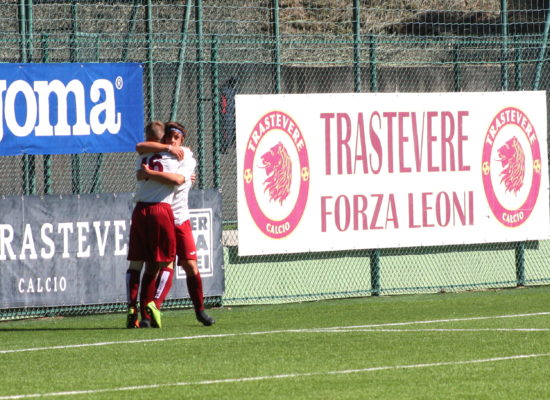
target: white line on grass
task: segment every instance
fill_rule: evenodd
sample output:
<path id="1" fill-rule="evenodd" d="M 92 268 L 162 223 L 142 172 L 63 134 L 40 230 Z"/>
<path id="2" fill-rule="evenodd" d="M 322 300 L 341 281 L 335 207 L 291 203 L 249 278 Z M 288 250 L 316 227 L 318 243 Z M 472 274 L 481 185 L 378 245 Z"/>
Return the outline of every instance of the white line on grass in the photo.
<path id="1" fill-rule="evenodd" d="M 399 326 L 421 324 L 441 323 L 452 322 L 473 321 L 480 320 L 499 319 L 524 317 L 539 316 L 550 315 L 550 312 L 539 312 L 537 313 L 513 314 L 508 315 L 492 316 L 470 317 L 447 319 L 417 321 L 402 322 L 392 323 L 376 324 L 362 325 L 343 327 L 348 329 L 363 328 L 373 328 L 378 327 Z M 339 329 L 339 327 L 335 327 L 334 329 Z"/>
<path id="2" fill-rule="evenodd" d="M 221 338 L 241 336 L 248 336 L 287 333 L 317 333 L 334 331 L 334 334 L 340 330 L 352 331 L 356 330 L 358 331 L 362 330 L 379 331 L 371 328 L 379 328 L 423 324 L 441 323 L 471 321 L 508 318 L 515 318 L 550 315 L 550 312 L 537 312 L 539 313 L 517 314 L 494 316 L 470 317 L 450 319 L 429 320 L 379 324 L 337 327 L 278 330 L 251 332 L 216 334 L 189 336 L 166 338 L 160 338 L 133 340 L 127 340 L 67 345 L 52 346 L 32 348 L 14 349 L 0 350 L 0 355 L 13 353 L 54 350 L 60 350 L 89 347 L 96 347 L 121 344 L 134 344 L 186 340 Z"/>
<path id="3" fill-rule="evenodd" d="M 298 373 L 294 373 L 260 376 L 197 381 L 198 382 L 174 382 L 170 383 L 99 389 L 81 390 L 45 393 L 21 394 L 5 396 L 1 396 L 0 400 L 25 399 L 32 398 L 63 396 L 94 394 L 113 392 L 119 392 L 182 386 L 199 385 L 208 385 L 228 383 L 236 383 L 282 379 L 300 378 L 316 376 L 333 375 L 342 375 L 372 372 L 388 370 L 407 369 L 428 368 L 432 367 L 464 365 L 523 359 L 546 357 L 550 356 L 550 353 L 543 353 L 539 354 L 531 354 L 504 356 L 481 359 L 415 364 L 391 366 L 383 366 L 355 369 Z"/>
<path id="4" fill-rule="evenodd" d="M 321 331 L 326 332 L 340 333 L 359 332 L 381 332 L 386 333 L 391 332 L 395 332 L 399 333 L 404 332 L 492 332 L 490 331 L 499 332 L 546 332 L 550 331 L 550 328 L 453 328 L 438 328 L 416 329 L 387 329 L 381 328 L 367 329 L 369 328 L 361 329 L 350 329 L 344 328 L 336 329 L 326 329 Z"/>

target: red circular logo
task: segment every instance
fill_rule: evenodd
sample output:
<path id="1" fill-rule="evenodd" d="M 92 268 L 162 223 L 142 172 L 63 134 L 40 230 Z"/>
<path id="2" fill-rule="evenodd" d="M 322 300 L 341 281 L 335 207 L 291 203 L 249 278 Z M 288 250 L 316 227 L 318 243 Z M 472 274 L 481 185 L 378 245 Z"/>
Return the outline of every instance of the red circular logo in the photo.
<path id="1" fill-rule="evenodd" d="M 287 237 L 297 226 L 304 212 L 308 197 L 310 174 L 309 161 L 306 145 L 299 127 L 291 117 L 282 111 L 272 111 L 261 117 L 255 125 L 250 135 L 245 152 L 243 175 L 245 196 L 250 213 L 257 226 L 266 235 L 275 239 Z"/>
<path id="2" fill-rule="evenodd" d="M 489 205 L 495 217 L 504 225 L 510 227 L 516 227 L 524 223 L 532 212 L 538 197 L 541 180 L 541 166 L 540 147 L 534 127 L 527 116 L 519 108 L 509 107 L 500 111 L 494 118 L 487 132 L 484 143 L 481 168 L 484 188 Z"/>

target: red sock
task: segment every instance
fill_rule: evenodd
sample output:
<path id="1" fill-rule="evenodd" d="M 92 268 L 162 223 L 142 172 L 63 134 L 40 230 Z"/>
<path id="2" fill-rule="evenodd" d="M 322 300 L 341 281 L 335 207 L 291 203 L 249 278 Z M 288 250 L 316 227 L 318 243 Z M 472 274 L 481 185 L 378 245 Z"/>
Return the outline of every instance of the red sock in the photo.
<path id="1" fill-rule="evenodd" d="M 128 305 L 131 307 L 136 307 L 138 298 L 141 272 L 133 269 L 128 269 L 126 273 L 126 281 L 127 293 Z"/>
<path id="2" fill-rule="evenodd" d="M 173 275 L 174 269 L 165 267 L 160 270 L 157 280 L 156 285 L 157 288 L 154 299 L 156 305 L 158 309 L 160 309 L 172 286 L 173 279 Z"/>
<path id="3" fill-rule="evenodd" d="M 150 315 L 146 312 L 146 305 L 150 302 L 154 300 L 154 296 L 156 291 L 156 274 L 152 275 L 144 272 L 141 283 L 140 302 L 140 310 L 142 318 L 150 319 Z"/>
<path id="4" fill-rule="evenodd" d="M 195 311 L 204 310 L 203 298 L 203 294 L 202 281 L 201 277 L 199 273 L 195 275 L 191 275 L 187 274 L 186 279 L 189 294 L 193 303 Z"/>

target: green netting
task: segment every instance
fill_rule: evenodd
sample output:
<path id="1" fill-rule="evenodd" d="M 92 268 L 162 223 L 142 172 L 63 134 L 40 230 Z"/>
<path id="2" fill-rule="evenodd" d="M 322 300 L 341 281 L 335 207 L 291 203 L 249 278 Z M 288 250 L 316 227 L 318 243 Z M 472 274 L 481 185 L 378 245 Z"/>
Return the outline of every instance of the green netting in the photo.
<path id="1" fill-rule="evenodd" d="M 416 293 L 547 284 L 550 280 L 550 241 L 532 243 L 453 246 L 307 254 L 288 256 L 237 257 L 238 238 L 235 148 L 222 151 L 224 122 L 219 116 L 221 87 L 231 78 L 235 78 L 237 93 L 449 92 L 454 91 L 544 90 L 550 85 L 547 50 L 550 8 L 545 0 L 230 0 L 205 2 L 198 0 L 0 0 L 0 62 L 138 62 L 144 65 L 145 119 L 178 120 L 192 131 L 189 143 L 199 158 L 199 188 L 221 188 L 223 195 L 223 205 L 226 288 L 223 304 L 241 304 L 295 301 L 376 294 Z M 93 193 L 134 191 L 133 154 L 102 154 L 6 157 L 0 158 L 0 195 Z M 119 311 L 119 304 L 6 311 L 0 317 Z"/>
<path id="2" fill-rule="evenodd" d="M 78 306 L 59 306 L 55 307 L 51 306 L 45 307 L 0 309 L 0 320 L 53 317 L 60 316 L 66 316 L 110 313 L 123 312 L 127 312 L 127 304 L 123 303 L 106 303 L 104 304 L 89 304 Z M 167 299 L 163 304 L 163 310 L 175 309 L 192 308 L 191 300 L 187 299 Z M 222 305 L 221 298 L 216 297 L 205 298 L 204 305 L 207 307 L 218 307 Z"/>

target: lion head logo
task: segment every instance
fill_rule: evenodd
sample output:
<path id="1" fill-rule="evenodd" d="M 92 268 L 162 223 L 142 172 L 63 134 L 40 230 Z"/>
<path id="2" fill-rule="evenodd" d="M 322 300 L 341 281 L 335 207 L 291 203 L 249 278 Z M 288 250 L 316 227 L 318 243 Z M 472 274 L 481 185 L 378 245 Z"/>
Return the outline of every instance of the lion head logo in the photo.
<path id="1" fill-rule="evenodd" d="M 281 142 L 272 147 L 269 151 L 262 155 L 261 159 L 263 164 L 262 167 L 266 172 L 267 178 L 264 182 L 265 187 L 264 192 L 268 192 L 271 200 L 279 201 L 280 205 L 286 199 L 290 192 L 291 181 L 292 177 L 292 163 L 287 151 Z"/>
<path id="2" fill-rule="evenodd" d="M 522 188 L 525 174 L 525 155 L 521 146 L 516 137 L 513 137 L 504 145 L 498 149 L 499 160 L 502 164 L 503 169 L 500 175 L 502 176 L 501 183 L 504 183 L 507 192 L 510 191 L 516 194 Z"/>

